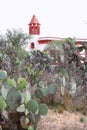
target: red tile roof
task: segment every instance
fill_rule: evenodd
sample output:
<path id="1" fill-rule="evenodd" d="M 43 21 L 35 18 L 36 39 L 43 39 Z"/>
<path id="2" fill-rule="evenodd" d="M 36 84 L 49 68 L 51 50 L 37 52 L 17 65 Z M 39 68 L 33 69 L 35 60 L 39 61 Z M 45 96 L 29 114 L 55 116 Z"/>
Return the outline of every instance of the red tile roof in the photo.
<path id="1" fill-rule="evenodd" d="M 38 20 L 34 14 L 29 24 L 40 24 L 38 21 Z"/>

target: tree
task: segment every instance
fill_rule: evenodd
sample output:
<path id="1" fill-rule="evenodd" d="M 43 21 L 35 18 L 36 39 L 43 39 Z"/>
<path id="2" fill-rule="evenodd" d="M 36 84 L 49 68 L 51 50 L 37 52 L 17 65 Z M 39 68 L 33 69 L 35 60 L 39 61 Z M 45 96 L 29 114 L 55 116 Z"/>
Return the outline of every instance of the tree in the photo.
<path id="1" fill-rule="evenodd" d="M 44 50 L 45 52 L 46 50 L 51 57 L 53 61 L 53 64 L 58 64 L 60 57 L 62 61 L 64 58 L 63 57 L 63 53 L 64 49 L 63 51 L 63 46 L 62 46 L 64 42 L 64 40 L 60 40 L 62 41 L 54 41 L 47 45 L 45 49 Z"/>
<path id="2" fill-rule="evenodd" d="M 49 43 L 45 50 L 49 51 L 50 56 L 54 58 L 55 61 L 57 58 L 57 62 L 56 65 L 58 65 L 58 69 L 56 66 L 57 70 L 55 70 L 55 73 L 57 73 L 61 72 L 62 68 L 64 70 L 66 70 L 67 74 L 68 72 L 69 78 L 70 80 L 73 76 L 74 77 L 76 82 L 77 86 L 82 85 L 84 81 L 84 77 L 86 70 L 87 63 L 85 64 L 82 63 L 82 59 L 84 62 L 84 58 L 80 55 L 79 54 L 80 50 L 81 51 L 77 46 L 76 48 L 77 44 L 77 41 L 76 43 L 75 39 L 68 38 L 62 41 L 53 41 L 50 45 Z M 86 46 L 83 45 L 83 49 L 84 47 L 86 51 Z"/>
<path id="3" fill-rule="evenodd" d="M 7 43 L 6 42 L 5 36 L 1 35 L 0 36 L 0 45 Z"/>
<path id="4" fill-rule="evenodd" d="M 30 36 L 24 33 L 23 32 L 21 29 L 17 30 L 15 29 L 11 29 L 13 30 L 7 30 L 6 35 L 7 42 L 11 44 L 16 47 L 21 46 L 25 44 L 27 44 L 27 40 L 31 37 Z"/>

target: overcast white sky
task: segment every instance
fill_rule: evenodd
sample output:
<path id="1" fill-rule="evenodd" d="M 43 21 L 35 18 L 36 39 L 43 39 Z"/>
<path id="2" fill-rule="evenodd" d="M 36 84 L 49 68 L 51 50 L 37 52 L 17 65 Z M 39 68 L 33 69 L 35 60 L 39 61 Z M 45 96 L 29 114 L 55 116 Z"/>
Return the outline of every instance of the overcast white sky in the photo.
<path id="1" fill-rule="evenodd" d="M 34 14 L 37 16 L 38 20 L 41 24 L 41 34 L 44 36 L 48 36 L 67 37 L 75 37 L 79 38 L 79 37 L 83 38 L 87 38 L 87 0 L 0 0 L 0 34 L 4 34 L 6 31 L 6 29 L 10 29 L 14 28 L 17 29 L 22 28 L 23 31 L 27 33 L 28 33 L 28 23 L 29 23 L 31 19 L 33 14 Z"/>

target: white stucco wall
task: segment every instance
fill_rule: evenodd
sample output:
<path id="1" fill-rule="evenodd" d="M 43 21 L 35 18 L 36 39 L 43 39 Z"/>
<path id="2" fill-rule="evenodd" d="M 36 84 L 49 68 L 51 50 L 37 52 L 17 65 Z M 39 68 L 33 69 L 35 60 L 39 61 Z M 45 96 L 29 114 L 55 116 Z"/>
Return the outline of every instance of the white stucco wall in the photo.
<path id="1" fill-rule="evenodd" d="M 31 44 L 33 41 L 35 48 L 34 50 L 38 50 L 42 51 L 46 46 L 46 44 L 39 44 L 38 41 L 39 35 L 32 35 L 31 40 L 30 38 L 27 42 L 29 43 L 21 47 L 27 51 L 33 50 L 31 48 Z"/>

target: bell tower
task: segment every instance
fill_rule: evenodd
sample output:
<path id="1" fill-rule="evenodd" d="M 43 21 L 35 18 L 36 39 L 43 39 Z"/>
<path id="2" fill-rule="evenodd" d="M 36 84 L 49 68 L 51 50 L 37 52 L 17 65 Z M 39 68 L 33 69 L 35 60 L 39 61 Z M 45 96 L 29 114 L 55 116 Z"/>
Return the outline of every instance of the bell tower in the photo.
<path id="1" fill-rule="evenodd" d="M 40 22 L 39 24 L 38 20 L 34 14 L 33 16 L 29 24 L 28 23 L 29 27 L 29 35 L 40 35 Z"/>

